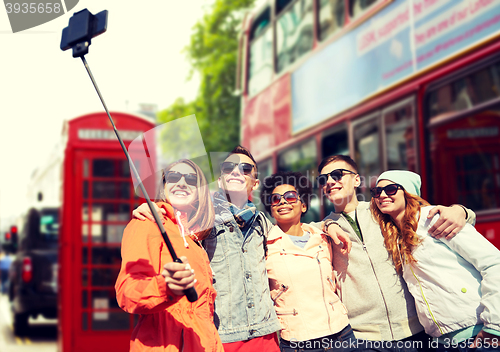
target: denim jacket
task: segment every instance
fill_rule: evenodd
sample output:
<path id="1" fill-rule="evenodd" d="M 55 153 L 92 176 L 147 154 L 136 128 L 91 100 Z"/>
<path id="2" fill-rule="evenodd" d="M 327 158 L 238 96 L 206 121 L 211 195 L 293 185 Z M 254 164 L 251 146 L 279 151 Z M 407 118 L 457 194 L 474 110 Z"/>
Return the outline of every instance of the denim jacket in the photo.
<path id="1" fill-rule="evenodd" d="M 265 259 L 265 242 L 272 225 L 262 213 L 258 211 L 244 237 L 233 216 L 216 214 L 214 228 L 211 234 L 204 241 L 204 246 L 208 254 L 211 266 L 214 273 L 214 286 L 217 292 L 214 320 L 222 342 L 227 343 L 247 340 L 272 333 L 280 329 L 280 325 L 276 315 L 270 295 Z"/>

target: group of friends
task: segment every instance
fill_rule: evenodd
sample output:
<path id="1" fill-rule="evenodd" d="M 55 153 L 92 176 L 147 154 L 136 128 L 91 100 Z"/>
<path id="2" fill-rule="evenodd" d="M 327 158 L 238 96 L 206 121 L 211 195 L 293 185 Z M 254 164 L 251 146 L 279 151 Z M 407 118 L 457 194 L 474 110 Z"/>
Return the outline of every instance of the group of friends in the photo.
<path id="1" fill-rule="evenodd" d="M 222 163 L 219 190 L 211 197 L 205 176 L 195 163 L 183 158 L 164 169 L 157 208 L 173 246 L 183 263 L 174 263 L 146 203 L 135 210 L 122 238 L 122 266 L 115 286 L 118 303 L 126 312 L 141 315 L 131 337 L 130 351 L 271 351 L 439 351 L 500 350 L 500 252 L 474 228 L 475 214 L 461 205 L 432 206 L 420 197 L 420 175 L 409 171 L 393 170 L 384 172 L 378 178 L 370 202 L 358 201 L 356 189 L 362 184 L 356 163 L 349 156 L 339 155 L 327 157 L 319 164 L 317 181 L 323 193 L 336 209 L 322 221 L 307 224 L 300 221 L 309 208 L 313 195 L 310 180 L 299 172 L 278 172 L 259 182 L 257 164 L 247 148 L 238 145 Z M 274 219 L 276 226 L 251 202 L 251 193 L 259 188 L 266 212 Z M 199 299 L 191 304 L 183 294 L 183 290 L 195 287 Z"/>

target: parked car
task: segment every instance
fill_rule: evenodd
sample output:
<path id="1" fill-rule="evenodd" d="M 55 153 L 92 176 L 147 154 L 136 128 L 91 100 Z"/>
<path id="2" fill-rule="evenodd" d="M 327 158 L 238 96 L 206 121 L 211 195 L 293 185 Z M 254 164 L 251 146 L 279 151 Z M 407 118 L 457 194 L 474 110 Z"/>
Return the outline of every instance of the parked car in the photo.
<path id="1" fill-rule="evenodd" d="M 28 331 L 28 320 L 31 315 L 34 319 L 40 314 L 46 318 L 51 319 L 57 317 L 57 288 L 58 256 L 59 208 L 44 208 L 42 209 L 30 209 L 24 218 L 22 229 L 19 234 L 16 258 L 11 265 L 9 275 L 10 284 L 9 291 L 9 299 L 11 308 L 14 334 L 23 335 Z"/>

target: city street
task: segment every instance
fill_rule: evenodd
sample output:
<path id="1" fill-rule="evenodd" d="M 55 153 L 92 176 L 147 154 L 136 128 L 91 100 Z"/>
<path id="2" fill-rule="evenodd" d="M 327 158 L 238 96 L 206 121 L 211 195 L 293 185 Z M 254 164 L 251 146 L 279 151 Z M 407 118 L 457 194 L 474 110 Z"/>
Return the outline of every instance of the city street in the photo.
<path id="1" fill-rule="evenodd" d="M 32 352 L 36 350 L 38 352 L 55 352 L 57 349 L 57 321 L 44 319 L 43 317 L 39 317 L 35 320 L 30 318 L 30 328 L 26 337 L 17 337 L 13 334 L 10 314 L 9 309 L 8 299 L 6 295 L 0 295 L 0 351 L 5 352 Z"/>

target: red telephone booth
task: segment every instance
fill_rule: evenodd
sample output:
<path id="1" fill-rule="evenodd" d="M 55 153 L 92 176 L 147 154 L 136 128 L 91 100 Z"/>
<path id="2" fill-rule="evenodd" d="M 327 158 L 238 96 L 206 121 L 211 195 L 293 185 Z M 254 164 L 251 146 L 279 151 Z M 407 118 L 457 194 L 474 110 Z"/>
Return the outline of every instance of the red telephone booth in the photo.
<path id="1" fill-rule="evenodd" d="M 128 351 L 131 333 L 138 318 L 121 310 L 117 304 L 114 287 L 121 263 L 120 243 L 123 231 L 131 217 L 131 211 L 143 201 L 135 195 L 128 163 L 106 114 L 102 112 L 89 114 L 70 120 L 65 126 L 64 131 L 65 147 L 62 174 L 63 181 L 59 263 L 59 319 L 58 328 L 59 332 L 58 349 L 62 352 L 73 352 Z M 153 128 L 154 124 L 145 118 L 125 113 L 113 112 L 112 117 L 126 146 L 143 132 Z"/>

